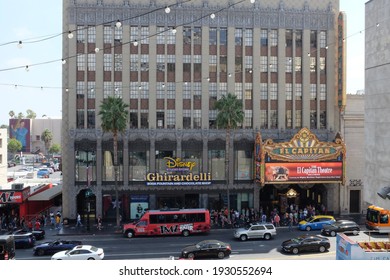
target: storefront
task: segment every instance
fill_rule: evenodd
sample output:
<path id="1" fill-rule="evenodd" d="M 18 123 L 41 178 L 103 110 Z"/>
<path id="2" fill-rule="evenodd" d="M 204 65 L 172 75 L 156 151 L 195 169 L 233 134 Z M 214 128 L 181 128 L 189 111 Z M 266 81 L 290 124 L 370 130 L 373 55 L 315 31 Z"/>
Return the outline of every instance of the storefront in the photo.
<path id="1" fill-rule="evenodd" d="M 345 160 L 346 148 L 341 138 L 338 134 L 333 142 L 321 142 L 308 128 L 303 128 L 288 142 L 284 142 L 274 143 L 271 138 L 262 143 L 260 132 L 256 137 L 255 150 L 255 163 L 256 169 L 255 173 L 256 181 L 260 187 L 260 205 L 265 209 L 271 210 L 276 208 L 281 212 L 299 211 L 308 207 L 316 209 L 316 212 L 335 212 L 339 211 L 338 207 L 339 191 L 345 183 Z"/>

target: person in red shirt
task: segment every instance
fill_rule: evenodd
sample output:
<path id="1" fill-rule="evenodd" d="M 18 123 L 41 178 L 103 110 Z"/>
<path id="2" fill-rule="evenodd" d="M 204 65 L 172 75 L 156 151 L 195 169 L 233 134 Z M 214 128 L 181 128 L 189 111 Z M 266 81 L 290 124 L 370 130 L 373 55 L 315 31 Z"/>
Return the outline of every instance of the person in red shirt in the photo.
<path id="1" fill-rule="evenodd" d="M 29 220 L 27 224 L 28 230 L 31 232 L 33 229 L 33 224 L 31 220 Z"/>
<path id="2" fill-rule="evenodd" d="M 37 220 L 36 218 L 35 226 L 35 230 L 40 230 L 40 225 L 41 225 L 38 218 Z"/>

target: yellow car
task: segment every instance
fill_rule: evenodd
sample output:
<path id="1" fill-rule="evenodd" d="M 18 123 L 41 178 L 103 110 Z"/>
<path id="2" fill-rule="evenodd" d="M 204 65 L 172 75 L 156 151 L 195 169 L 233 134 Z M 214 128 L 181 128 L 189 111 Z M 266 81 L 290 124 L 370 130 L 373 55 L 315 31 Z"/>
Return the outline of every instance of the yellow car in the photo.
<path id="1" fill-rule="evenodd" d="M 300 222 L 299 223 L 298 228 L 301 230 L 311 231 L 312 230 L 321 230 L 323 227 L 323 225 L 329 225 L 333 224 L 336 220 L 333 216 L 325 215 L 318 215 L 307 218 L 307 219 Z"/>

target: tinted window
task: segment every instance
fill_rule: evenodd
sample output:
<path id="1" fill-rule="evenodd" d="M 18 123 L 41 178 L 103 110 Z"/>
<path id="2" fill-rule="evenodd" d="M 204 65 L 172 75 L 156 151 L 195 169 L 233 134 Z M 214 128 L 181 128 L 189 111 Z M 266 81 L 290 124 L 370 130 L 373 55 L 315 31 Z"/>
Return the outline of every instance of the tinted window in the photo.
<path id="1" fill-rule="evenodd" d="M 272 225 L 266 225 L 264 226 L 268 229 L 274 229 L 274 226 Z"/>

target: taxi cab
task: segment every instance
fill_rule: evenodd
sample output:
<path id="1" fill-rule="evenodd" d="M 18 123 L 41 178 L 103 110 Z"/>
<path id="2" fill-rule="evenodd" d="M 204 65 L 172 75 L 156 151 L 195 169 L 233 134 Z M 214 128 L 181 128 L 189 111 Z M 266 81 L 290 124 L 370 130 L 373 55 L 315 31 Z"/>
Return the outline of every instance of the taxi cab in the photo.
<path id="1" fill-rule="evenodd" d="M 299 222 L 298 228 L 301 230 L 311 231 L 312 230 L 320 230 L 322 229 L 324 225 L 329 225 L 333 224 L 336 220 L 333 216 L 325 215 L 316 215 Z"/>

